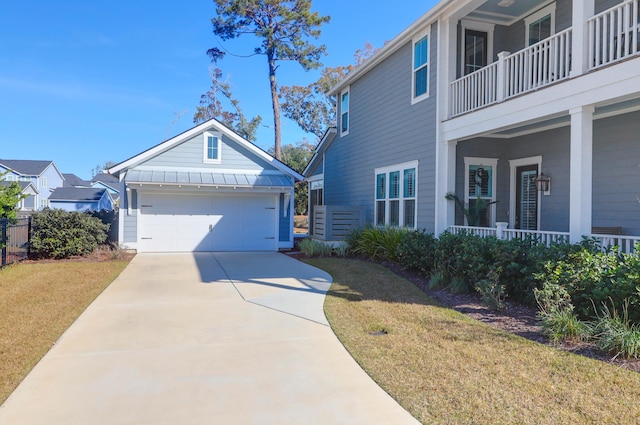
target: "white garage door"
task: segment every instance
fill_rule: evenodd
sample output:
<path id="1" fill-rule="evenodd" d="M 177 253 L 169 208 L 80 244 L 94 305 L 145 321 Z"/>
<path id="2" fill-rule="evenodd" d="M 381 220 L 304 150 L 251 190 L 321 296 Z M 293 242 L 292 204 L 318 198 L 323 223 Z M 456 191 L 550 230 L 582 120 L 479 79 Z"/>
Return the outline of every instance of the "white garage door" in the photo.
<path id="1" fill-rule="evenodd" d="M 140 213 L 139 224 L 139 252 L 235 251 L 277 250 L 276 231 L 276 195 L 249 194 L 237 195 L 212 195 L 141 193 L 138 200 Z"/>

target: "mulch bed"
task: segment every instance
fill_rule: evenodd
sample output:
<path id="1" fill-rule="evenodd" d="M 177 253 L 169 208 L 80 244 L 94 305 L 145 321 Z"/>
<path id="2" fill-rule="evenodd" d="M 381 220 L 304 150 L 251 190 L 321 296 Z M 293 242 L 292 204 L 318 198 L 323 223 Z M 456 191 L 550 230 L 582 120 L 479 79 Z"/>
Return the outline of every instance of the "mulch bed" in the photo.
<path id="1" fill-rule="evenodd" d="M 594 344 L 586 342 L 565 342 L 556 345 L 544 335 L 537 319 L 537 309 L 519 304 L 506 301 L 504 310 L 492 310 L 482 304 L 480 295 L 475 293 L 467 294 L 453 294 L 443 289 L 435 290 L 429 289 L 428 279 L 406 270 L 394 263 L 384 262 L 381 265 L 414 284 L 429 296 L 446 306 L 493 327 L 522 337 L 533 341 L 584 356 L 606 362 L 610 364 L 640 373 L 640 360 L 617 358 L 613 358 L 599 351 Z M 303 258 L 302 253 L 290 253 L 289 255 L 295 258 Z"/>

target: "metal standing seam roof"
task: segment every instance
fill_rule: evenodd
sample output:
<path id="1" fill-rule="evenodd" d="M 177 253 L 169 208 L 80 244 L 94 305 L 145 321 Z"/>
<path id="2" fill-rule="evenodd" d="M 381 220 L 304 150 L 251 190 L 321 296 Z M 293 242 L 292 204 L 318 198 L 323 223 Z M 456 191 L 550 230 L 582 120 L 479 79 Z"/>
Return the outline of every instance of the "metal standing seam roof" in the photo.
<path id="1" fill-rule="evenodd" d="M 292 181 L 288 176 L 280 175 L 263 174 L 259 175 L 254 174 L 232 173 L 206 172 L 193 172 L 150 170 L 129 170 L 125 178 L 125 182 L 130 183 L 175 184 L 176 185 L 198 185 L 221 186 L 264 187 L 289 187 L 293 185 Z"/>

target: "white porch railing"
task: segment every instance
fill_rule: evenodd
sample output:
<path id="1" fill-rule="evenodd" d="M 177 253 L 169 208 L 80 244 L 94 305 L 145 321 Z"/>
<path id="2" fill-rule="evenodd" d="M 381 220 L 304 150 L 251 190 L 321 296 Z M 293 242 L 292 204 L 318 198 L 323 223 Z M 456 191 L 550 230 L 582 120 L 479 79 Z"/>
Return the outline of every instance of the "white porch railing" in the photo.
<path id="1" fill-rule="evenodd" d="M 552 83 L 568 78 L 570 73 L 571 43 L 572 30 L 569 28 L 505 58 L 504 63 L 505 71 L 505 98 L 507 98 L 538 89 Z"/>
<path id="2" fill-rule="evenodd" d="M 640 52 L 639 36 L 640 26 L 640 0 L 628 0 L 595 16 L 587 21 L 588 29 L 588 63 L 589 69 L 595 69 L 613 63 Z"/>
<path id="3" fill-rule="evenodd" d="M 635 244 L 640 242 L 640 236 L 632 236 L 610 235 L 593 234 L 588 236 L 597 240 L 603 249 L 611 248 L 617 246 L 621 253 L 633 253 L 635 250 Z"/>
<path id="4" fill-rule="evenodd" d="M 487 66 L 453 82 L 451 86 L 452 114 L 455 115 L 475 110 L 494 103 L 498 102 L 498 73 L 500 62 L 495 62 Z"/>
<path id="5" fill-rule="evenodd" d="M 502 239 L 508 240 L 517 239 L 524 239 L 529 237 L 547 246 L 554 244 L 567 243 L 569 242 L 569 232 L 536 231 L 515 229 L 504 229 Z"/>
<path id="6" fill-rule="evenodd" d="M 464 232 L 476 235 L 482 237 L 494 237 L 505 240 L 532 238 L 548 246 L 554 244 L 569 243 L 569 232 L 542 231 L 511 229 L 507 229 L 505 224 L 498 223 L 496 228 L 483 227 L 461 226 L 457 225 L 449 226 L 449 233 L 458 234 Z M 602 249 L 606 249 L 618 246 L 621 253 L 634 253 L 636 243 L 640 244 L 640 236 L 605 235 L 599 234 L 591 234 L 586 236 L 596 240 Z"/>
<path id="7" fill-rule="evenodd" d="M 571 42 L 572 30 L 569 28 L 516 53 L 501 52 L 498 56 L 498 61 L 479 70 L 465 76 L 451 83 L 451 115 L 456 116 L 525 93 L 568 78 L 571 70 Z"/>
<path id="8" fill-rule="evenodd" d="M 456 234 L 464 232 L 469 233 L 482 237 L 497 236 L 497 228 L 482 227 L 462 226 L 458 226 L 454 225 L 449 227 L 449 233 Z"/>

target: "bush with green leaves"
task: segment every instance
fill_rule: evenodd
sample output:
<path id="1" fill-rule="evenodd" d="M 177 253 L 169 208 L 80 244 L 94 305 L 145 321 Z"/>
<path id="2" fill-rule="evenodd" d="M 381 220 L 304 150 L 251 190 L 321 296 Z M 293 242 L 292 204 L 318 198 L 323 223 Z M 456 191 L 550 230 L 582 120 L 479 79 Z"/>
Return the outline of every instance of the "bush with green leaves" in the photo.
<path id="1" fill-rule="evenodd" d="M 629 320 L 634 323 L 640 323 L 640 251 L 636 250 L 633 254 L 620 253 L 616 251 L 606 252 L 597 251 L 589 247 L 582 247 L 582 249 L 572 253 L 560 261 L 547 263 L 541 272 L 536 274 L 536 278 L 544 284 L 552 284 L 563 287 L 570 296 L 576 312 L 581 319 L 590 320 L 598 315 L 602 306 L 609 302 L 614 308 L 621 309 L 624 302 L 629 302 Z"/>
<path id="2" fill-rule="evenodd" d="M 79 212 L 70 212 L 59 209 L 47 209 L 32 214 L 31 254 L 38 258 L 52 258 L 59 259 L 90 254 L 98 245 L 104 243 L 107 237 L 108 225 L 103 224 L 101 220 L 85 213 Z"/>
<path id="3" fill-rule="evenodd" d="M 397 261 L 405 269 L 419 272 L 426 276 L 430 275 L 434 267 L 436 244 L 437 241 L 433 234 L 427 233 L 423 230 L 421 231 L 411 231 L 406 234 L 400 243 L 397 249 Z"/>

